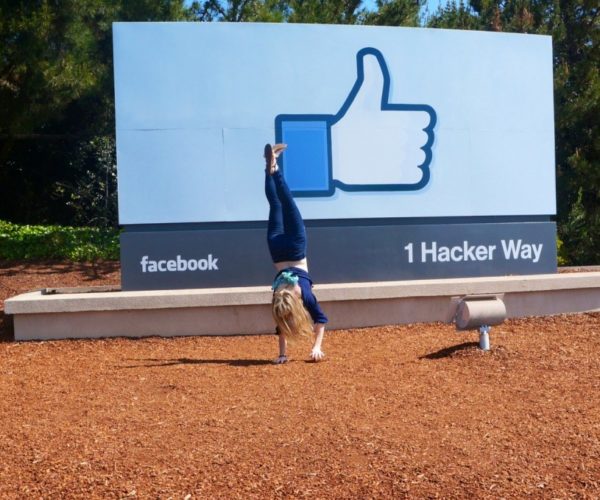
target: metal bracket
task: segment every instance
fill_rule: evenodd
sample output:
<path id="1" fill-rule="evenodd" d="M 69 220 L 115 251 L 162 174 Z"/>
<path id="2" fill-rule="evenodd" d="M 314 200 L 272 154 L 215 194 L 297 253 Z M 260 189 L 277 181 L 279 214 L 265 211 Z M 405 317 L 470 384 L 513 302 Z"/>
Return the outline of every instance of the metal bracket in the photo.
<path id="1" fill-rule="evenodd" d="M 487 325 L 481 325 L 479 329 L 480 337 L 479 345 L 480 349 L 484 351 L 488 351 L 490 350 L 490 346 L 489 333 L 491 330 L 491 326 Z"/>

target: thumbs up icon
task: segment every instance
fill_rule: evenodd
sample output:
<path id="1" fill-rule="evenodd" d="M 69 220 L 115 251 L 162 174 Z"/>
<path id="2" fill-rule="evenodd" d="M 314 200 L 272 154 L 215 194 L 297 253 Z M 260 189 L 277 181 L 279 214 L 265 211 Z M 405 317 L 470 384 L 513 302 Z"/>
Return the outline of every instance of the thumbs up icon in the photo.
<path id="1" fill-rule="evenodd" d="M 295 196 L 314 197 L 332 196 L 337 188 L 346 191 L 414 191 L 422 188 L 429 182 L 436 113 L 431 106 L 423 104 L 397 104 L 389 102 L 390 86 L 390 76 L 384 57 L 378 49 L 364 48 L 357 53 L 357 79 L 342 107 L 335 115 L 319 114 L 280 114 L 275 119 L 276 142 L 288 143 L 289 148 L 280 164 L 289 186 Z"/>

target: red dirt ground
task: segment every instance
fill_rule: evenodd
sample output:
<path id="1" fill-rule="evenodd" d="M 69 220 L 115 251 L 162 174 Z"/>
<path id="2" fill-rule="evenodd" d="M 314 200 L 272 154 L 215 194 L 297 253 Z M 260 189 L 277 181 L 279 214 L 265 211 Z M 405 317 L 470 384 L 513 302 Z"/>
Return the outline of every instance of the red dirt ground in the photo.
<path id="1" fill-rule="evenodd" d="M 476 347 L 477 333 L 457 333 L 452 326 L 440 324 L 408 325 L 328 332 L 325 342 L 326 361 L 317 364 L 306 362 L 309 345 L 294 347 L 290 364 L 275 367 L 268 362 L 277 353 L 274 336 L 114 339 L 17 343 L 7 340 L 8 322 L 3 318 L 4 341 L 0 343 L 0 498 L 345 498 L 599 498 L 600 490 L 600 313 L 509 321 L 491 330 L 492 352 L 482 353 Z M 119 283 L 118 265 L 110 262 L 97 266 L 95 276 L 89 265 L 52 263 L 24 264 L 0 262 L 0 300 L 39 287 L 109 284 Z"/>

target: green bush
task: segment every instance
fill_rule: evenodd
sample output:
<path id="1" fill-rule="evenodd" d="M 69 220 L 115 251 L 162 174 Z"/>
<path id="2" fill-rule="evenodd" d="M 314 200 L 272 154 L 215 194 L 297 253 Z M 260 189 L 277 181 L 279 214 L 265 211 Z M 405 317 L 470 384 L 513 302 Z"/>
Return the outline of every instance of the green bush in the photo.
<path id="1" fill-rule="evenodd" d="M 569 262 L 569 257 L 566 252 L 566 249 L 561 238 L 557 236 L 557 265 L 560 266 L 567 266 Z"/>
<path id="2" fill-rule="evenodd" d="M 0 259 L 12 260 L 55 259 L 64 259 L 76 261 L 119 260 L 119 231 L 115 229 L 84 227 L 49 226 L 35 225 L 19 225 L 0 220 Z"/>

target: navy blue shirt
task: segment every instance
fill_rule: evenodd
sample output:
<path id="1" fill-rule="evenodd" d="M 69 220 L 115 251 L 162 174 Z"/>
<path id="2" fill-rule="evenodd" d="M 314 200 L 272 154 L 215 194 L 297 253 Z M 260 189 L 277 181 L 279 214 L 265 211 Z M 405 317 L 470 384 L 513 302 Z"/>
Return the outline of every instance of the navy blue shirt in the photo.
<path id="1" fill-rule="evenodd" d="M 301 289 L 301 293 L 303 304 L 309 313 L 314 323 L 320 323 L 324 324 L 328 322 L 328 318 L 323 312 L 312 290 L 313 283 L 311 278 L 307 271 L 296 267 L 292 267 L 281 270 L 276 276 L 276 279 L 282 272 L 287 271 L 298 277 L 298 284 Z"/>

